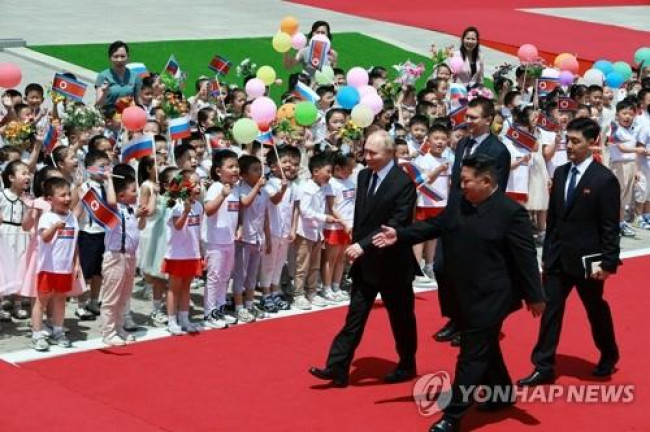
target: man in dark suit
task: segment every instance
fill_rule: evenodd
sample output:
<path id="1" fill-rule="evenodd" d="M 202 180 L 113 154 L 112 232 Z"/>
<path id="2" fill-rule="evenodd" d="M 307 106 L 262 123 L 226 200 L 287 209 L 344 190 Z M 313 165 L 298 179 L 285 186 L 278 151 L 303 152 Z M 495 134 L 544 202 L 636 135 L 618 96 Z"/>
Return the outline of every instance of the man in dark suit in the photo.
<path id="1" fill-rule="evenodd" d="M 399 359 L 396 369 L 385 377 L 385 381 L 391 383 L 412 379 L 416 373 L 416 358 L 417 338 L 412 283 L 417 270 L 417 264 L 411 248 L 403 246 L 389 250 L 378 249 L 372 243 L 373 235 L 379 232 L 382 225 L 405 227 L 411 223 L 416 199 L 415 185 L 394 160 L 394 145 L 389 135 L 384 131 L 377 131 L 368 137 L 364 147 L 364 156 L 368 167 L 359 173 L 356 197 L 352 244 L 346 251 L 347 258 L 353 262 L 350 272 L 353 280 L 350 303 L 345 324 L 332 343 L 325 369 L 312 367 L 309 372 L 320 379 L 333 381 L 335 386 L 343 387 L 347 385 L 349 370 L 355 351 L 361 340 L 366 322 L 379 292 L 388 313 Z"/>
<path id="2" fill-rule="evenodd" d="M 498 186 L 501 191 L 505 192 L 509 176 L 511 163 L 511 156 L 506 146 L 494 135 L 490 131 L 490 127 L 495 115 L 495 108 L 492 101 L 482 96 L 469 101 L 465 118 L 468 129 L 468 136 L 460 140 L 456 148 L 454 164 L 452 170 L 450 196 L 450 200 L 457 199 L 461 196 L 460 175 L 464 158 L 472 154 L 488 156 L 495 160 Z M 444 270 L 444 256 L 442 242 L 438 242 L 434 267 L 434 271 L 438 285 L 438 296 L 442 315 L 450 319 L 433 337 L 440 342 L 451 341 L 454 345 L 458 344 L 458 329 L 455 318 L 458 309 L 451 280 Z"/>
<path id="3" fill-rule="evenodd" d="M 556 170 L 550 195 L 546 235 L 543 250 L 544 285 L 548 300 L 548 306 L 542 318 L 539 336 L 531 358 L 536 368 L 531 375 L 519 381 L 520 385 L 536 385 L 550 382 L 554 379 L 555 356 L 560 335 L 566 300 L 574 285 L 586 310 L 595 343 L 601 354 L 600 360 L 592 374 L 599 376 L 609 376 L 620 357 L 615 339 L 612 316 L 608 303 L 603 299 L 604 281 L 617 270 L 619 263 L 619 221 L 620 187 L 616 178 L 610 170 L 593 160 L 590 149 L 600 135 L 600 127 L 592 119 L 580 118 L 570 122 L 567 127 L 567 154 L 570 162 Z M 585 269 L 582 257 L 601 253 L 597 260 L 602 262 L 591 272 L 590 268 Z"/>
<path id="4" fill-rule="evenodd" d="M 510 406 L 513 402 L 512 383 L 501 353 L 499 337 L 503 322 L 508 315 L 521 307 L 522 299 L 526 301 L 534 316 L 539 316 L 545 308 L 530 219 L 526 210 L 520 205 L 507 197 L 497 186 L 496 162 L 488 156 L 478 154 L 467 157 L 463 162 L 461 174 L 462 197 L 449 205 L 440 216 L 416 223 L 406 228 L 382 227 L 382 232 L 374 237 L 373 242 L 378 248 L 393 245 L 410 245 L 441 236 L 445 255 L 445 269 L 452 280 L 459 308 L 457 317 L 461 335 L 460 348 L 450 402 L 444 410 L 444 418 L 430 427 L 433 432 L 458 431 L 460 420 L 473 401 L 460 390 L 482 385 L 506 390 L 505 398 L 491 400 L 484 405 L 483 409 L 497 409 Z"/>

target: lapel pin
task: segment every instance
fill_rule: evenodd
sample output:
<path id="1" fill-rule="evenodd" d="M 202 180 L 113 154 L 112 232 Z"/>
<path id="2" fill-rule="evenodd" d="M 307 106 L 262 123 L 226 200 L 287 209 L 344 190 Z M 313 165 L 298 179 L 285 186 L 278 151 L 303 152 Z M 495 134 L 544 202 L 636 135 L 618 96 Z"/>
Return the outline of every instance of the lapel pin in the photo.
<path id="1" fill-rule="evenodd" d="M 586 195 L 591 193 L 591 190 L 586 188 L 582 191 L 584 192 L 582 193 Z"/>

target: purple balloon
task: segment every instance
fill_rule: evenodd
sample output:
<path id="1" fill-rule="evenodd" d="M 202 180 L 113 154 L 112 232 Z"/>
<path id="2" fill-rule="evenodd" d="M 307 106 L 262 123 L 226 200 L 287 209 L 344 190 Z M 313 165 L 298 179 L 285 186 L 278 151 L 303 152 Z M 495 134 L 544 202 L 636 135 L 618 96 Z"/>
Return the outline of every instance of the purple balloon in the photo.
<path id="1" fill-rule="evenodd" d="M 383 108 L 383 101 L 381 97 L 377 94 L 368 94 L 361 98 L 360 103 L 369 107 L 370 107 L 375 115 L 379 114 Z"/>
<path id="2" fill-rule="evenodd" d="M 566 71 L 561 71 L 559 75 L 559 81 L 561 85 L 565 86 L 569 86 L 573 84 L 574 80 L 574 75 L 569 71 L 564 70 Z"/>
<path id="3" fill-rule="evenodd" d="M 277 107 L 274 101 L 267 97 L 258 97 L 251 105 L 251 116 L 254 121 L 259 124 L 268 123 L 274 120 L 277 112 Z"/>

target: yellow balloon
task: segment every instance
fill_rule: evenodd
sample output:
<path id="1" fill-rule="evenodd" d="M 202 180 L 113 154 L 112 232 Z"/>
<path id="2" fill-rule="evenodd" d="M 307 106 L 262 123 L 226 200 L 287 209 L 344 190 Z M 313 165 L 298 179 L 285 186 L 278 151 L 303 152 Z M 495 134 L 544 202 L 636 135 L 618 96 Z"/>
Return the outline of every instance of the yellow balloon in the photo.
<path id="1" fill-rule="evenodd" d="M 267 85 L 273 84 L 276 78 L 276 73 L 274 69 L 270 66 L 265 65 L 259 68 L 257 72 L 256 76 L 261 80 Z"/>
<path id="2" fill-rule="evenodd" d="M 273 37 L 272 44 L 274 50 L 280 53 L 285 53 L 291 49 L 291 36 L 288 34 L 283 32 L 279 32 Z"/>
<path id="3" fill-rule="evenodd" d="M 364 128 L 370 126 L 373 122 L 375 117 L 372 109 L 366 105 L 358 104 L 352 109 L 351 116 L 351 120 L 359 126 Z"/>

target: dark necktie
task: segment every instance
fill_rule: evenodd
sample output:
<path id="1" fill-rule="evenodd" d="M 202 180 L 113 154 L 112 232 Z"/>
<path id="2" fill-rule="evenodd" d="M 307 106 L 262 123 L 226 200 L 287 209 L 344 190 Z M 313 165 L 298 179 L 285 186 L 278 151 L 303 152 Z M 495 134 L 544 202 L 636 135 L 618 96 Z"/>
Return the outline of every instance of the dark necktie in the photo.
<path id="1" fill-rule="evenodd" d="M 125 253 L 126 252 L 125 248 L 126 244 L 126 222 L 124 212 L 120 212 L 122 228 L 121 241 L 121 253 Z"/>
<path id="2" fill-rule="evenodd" d="M 571 203 L 574 197 L 576 186 L 577 174 L 578 176 L 579 170 L 574 165 L 571 170 L 571 173 L 567 190 L 566 200 L 567 204 Z"/>
<path id="3" fill-rule="evenodd" d="M 371 179 L 370 186 L 368 192 L 368 196 L 373 197 L 375 193 L 375 190 L 379 180 L 378 173 L 374 172 Z"/>
<path id="4" fill-rule="evenodd" d="M 470 156 L 473 148 L 477 143 L 477 142 L 474 138 L 470 138 L 467 142 L 464 151 L 463 158 Z"/>

